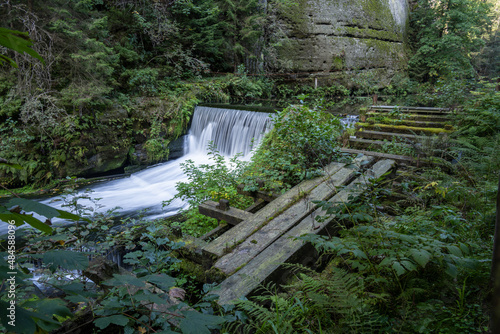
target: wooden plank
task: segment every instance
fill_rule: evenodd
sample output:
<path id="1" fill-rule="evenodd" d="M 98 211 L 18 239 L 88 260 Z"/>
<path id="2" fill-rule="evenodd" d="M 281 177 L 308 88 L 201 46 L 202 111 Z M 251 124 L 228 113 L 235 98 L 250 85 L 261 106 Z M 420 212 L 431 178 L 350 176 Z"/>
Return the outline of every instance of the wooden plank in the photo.
<path id="1" fill-rule="evenodd" d="M 390 159 L 395 160 L 403 164 L 421 167 L 424 166 L 431 166 L 434 164 L 427 159 L 418 159 L 411 156 L 396 155 L 371 151 L 361 150 L 342 148 L 341 151 L 345 153 L 356 154 L 362 154 L 375 157 L 381 159 Z"/>
<path id="2" fill-rule="evenodd" d="M 319 223 L 315 221 L 315 217 L 319 215 L 326 215 L 322 209 L 316 209 L 313 213 L 309 215 L 298 224 L 282 236 L 254 258 L 245 266 L 222 282 L 214 293 L 220 296 L 218 303 L 221 305 L 227 304 L 238 298 L 247 296 L 271 275 L 279 270 L 281 265 L 286 262 L 291 258 L 300 253 L 301 249 L 305 246 L 304 242 L 295 238 L 308 233 L 318 234 L 324 231 L 334 221 L 334 217 L 329 217 L 326 221 Z M 368 177 L 359 177 L 343 190 L 329 200 L 340 205 L 346 202 L 351 195 L 359 195 L 365 188 L 371 178 L 378 178 L 395 168 L 395 162 L 390 160 L 384 160 L 376 163 L 365 175 Z"/>
<path id="3" fill-rule="evenodd" d="M 378 123 L 373 124 L 367 123 L 361 123 L 359 122 L 355 124 L 355 128 L 358 129 L 379 130 L 385 132 L 391 133 L 414 134 L 426 135 L 430 136 L 435 135 L 441 135 L 444 133 L 450 133 L 453 131 L 442 128 L 425 128 L 415 127 L 403 125 L 397 125 Z"/>
<path id="4" fill-rule="evenodd" d="M 249 212 L 232 207 L 229 208 L 229 210 L 222 210 L 217 208 L 218 204 L 217 202 L 211 201 L 209 200 L 199 205 L 199 213 L 209 217 L 215 218 L 219 220 L 222 220 L 232 225 L 237 225 L 242 221 L 248 219 L 255 214 Z"/>
<path id="5" fill-rule="evenodd" d="M 409 110 L 407 109 L 415 110 L 434 111 L 450 111 L 450 109 L 449 108 L 429 107 L 424 107 L 404 106 L 398 106 L 378 105 L 372 105 L 368 108 L 373 109 L 394 109 L 396 108 L 404 110 Z"/>
<path id="6" fill-rule="evenodd" d="M 387 132 L 365 130 L 363 131 L 356 131 L 355 136 L 360 138 L 377 139 L 386 139 L 390 140 L 394 137 L 406 138 L 407 139 L 414 141 L 424 140 L 432 137 L 425 136 L 421 136 L 410 134 L 393 133 Z"/>
<path id="7" fill-rule="evenodd" d="M 448 116 L 430 115 L 424 115 L 405 113 L 405 119 L 410 120 L 428 122 L 448 122 L 452 119 Z M 371 117 L 372 116 L 387 116 L 387 113 L 381 112 L 367 112 L 366 114 L 367 118 Z"/>
<path id="8" fill-rule="evenodd" d="M 256 213 L 249 219 L 245 220 L 214 240 L 202 249 L 208 257 L 220 257 L 226 253 L 235 246 L 252 234 L 268 221 L 300 199 L 300 197 L 309 192 L 331 175 L 341 169 L 346 164 L 340 163 L 332 163 L 325 168 L 325 175 L 314 179 L 304 181 L 276 199 L 272 202 Z"/>
<path id="9" fill-rule="evenodd" d="M 364 167 L 374 160 L 372 157 L 366 157 L 357 164 L 349 165 L 341 169 L 330 178 L 316 187 L 307 195 L 273 219 L 259 230 L 253 234 L 236 247 L 232 252 L 221 257 L 213 266 L 227 275 L 231 275 L 239 268 L 248 262 L 267 247 L 274 241 L 316 209 L 317 205 L 311 202 L 316 201 L 327 200 L 337 192 L 337 188 L 347 183 Z"/>
<path id="10" fill-rule="evenodd" d="M 382 124 L 391 125 L 400 125 L 413 127 L 426 128 L 442 128 L 446 125 L 442 123 L 444 122 L 423 121 L 409 120 L 403 119 L 405 120 L 395 119 L 391 119 L 389 120 L 385 120 L 382 122 L 378 121 Z M 370 118 L 370 114 L 368 114 L 366 118 Z"/>
<path id="11" fill-rule="evenodd" d="M 349 143 L 351 147 L 360 148 L 374 147 L 378 148 L 382 146 L 390 143 L 390 141 L 382 141 L 374 140 L 359 138 L 349 138 Z M 399 143 L 402 145 L 406 146 L 410 146 L 409 144 Z"/>
<path id="12" fill-rule="evenodd" d="M 409 112 L 419 114 L 435 114 L 439 115 L 441 114 L 445 115 L 446 114 L 451 114 L 450 109 L 446 108 L 419 107 L 401 106 L 371 106 L 367 109 L 369 110 L 373 110 L 387 112 L 393 111 L 396 107 L 399 112 L 407 113 Z"/>

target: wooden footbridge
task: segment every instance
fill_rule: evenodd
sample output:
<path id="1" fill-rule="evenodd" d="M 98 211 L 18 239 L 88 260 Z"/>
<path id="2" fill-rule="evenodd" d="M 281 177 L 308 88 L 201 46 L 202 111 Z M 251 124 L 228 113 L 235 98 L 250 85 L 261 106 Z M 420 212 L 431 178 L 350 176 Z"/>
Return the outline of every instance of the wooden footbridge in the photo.
<path id="1" fill-rule="evenodd" d="M 357 196 L 367 188 L 370 179 L 379 178 L 390 173 L 397 167 L 394 160 L 386 159 L 376 162 L 374 157 L 360 155 L 351 164 L 339 163 L 332 163 L 324 169 L 324 176 L 305 181 L 265 205 L 254 213 L 227 207 L 227 203 L 206 202 L 199 207 L 201 213 L 226 221 L 233 226 L 214 239 L 206 243 L 201 247 L 205 260 L 209 259 L 208 266 L 214 275 L 223 278 L 216 293 L 220 296 L 219 304 L 226 304 L 235 299 L 249 295 L 265 281 L 283 275 L 282 264 L 288 262 L 303 262 L 310 257 L 305 250 L 305 243 L 295 238 L 310 233 L 317 234 L 324 233 L 335 225 L 333 216 L 319 224 L 314 217 L 326 214 L 313 202 L 324 200 L 340 205 L 347 202 L 349 198 Z"/>
<path id="2" fill-rule="evenodd" d="M 433 163 L 428 158 L 436 153 L 433 147 L 436 142 L 454 130 L 451 124 L 451 110 L 446 108 L 414 107 L 380 106 L 375 105 L 363 110 L 360 116 L 360 122 L 356 124 L 356 132 L 352 137 L 345 141 L 343 151 L 347 153 L 371 155 L 380 158 L 387 158 L 395 160 L 402 164 L 417 166 L 429 165 Z M 391 154 L 376 152 L 389 143 L 395 143 L 391 146 L 404 152 L 406 147 L 416 153 L 412 156 L 403 154 Z"/>
<path id="3" fill-rule="evenodd" d="M 218 304 L 226 304 L 236 299 L 250 295 L 263 283 L 269 281 L 282 281 L 287 274 L 283 267 L 284 263 L 313 264 L 316 260 L 313 247 L 296 238 L 306 234 L 319 234 L 334 233 L 336 228 L 335 217 L 331 216 L 321 222 L 316 221 L 315 217 L 325 215 L 324 210 L 316 206 L 315 201 L 328 201 L 336 205 L 342 205 L 352 198 L 357 196 L 367 189 L 371 179 L 395 174 L 396 161 L 411 164 L 423 164 L 421 157 L 388 154 L 370 151 L 374 148 L 384 144 L 383 139 L 403 138 L 406 145 L 416 145 L 424 140 L 427 134 L 439 136 L 449 132 L 453 129 L 448 124 L 449 110 L 433 108 L 423 108 L 372 106 L 362 116 L 361 122 L 356 125 L 355 137 L 349 139 L 350 148 L 343 148 L 344 152 L 358 155 L 351 164 L 333 163 L 324 168 L 324 175 L 311 180 L 304 181 L 281 196 L 260 192 L 250 193 L 255 199 L 255 204 L 246 210 L 233 209 L 224 199 L 219 203 L 208 201 L 199 206 L 200 213 L 227 222 L 195 242 L 197 251 L 202 254 L 204 268 L 220 282 L 219 289 L 214 292 L 220 296 Z"/>

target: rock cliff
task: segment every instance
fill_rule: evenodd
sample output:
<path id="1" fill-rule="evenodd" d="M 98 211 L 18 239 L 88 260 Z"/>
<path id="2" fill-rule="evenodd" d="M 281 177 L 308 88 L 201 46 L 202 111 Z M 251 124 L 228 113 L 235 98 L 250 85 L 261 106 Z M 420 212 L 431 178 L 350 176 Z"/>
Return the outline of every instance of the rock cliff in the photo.
<path id="1" fill-rule="evenodd" d="M 395 72 L 405 67 L 407 62 L 406 52 L 407 48 L 406 37 L 408 22 L 409 8 L 407 0 L 299 0 L 298 4 L 282 8 L 277 16 L 287 37 L 281 38 L 278 49 L 278 58 L 282 68 L 306 75 L 335 77 L 349 72 L 370 71 L 380 72 L 382 76 L 389 77 Z"/>

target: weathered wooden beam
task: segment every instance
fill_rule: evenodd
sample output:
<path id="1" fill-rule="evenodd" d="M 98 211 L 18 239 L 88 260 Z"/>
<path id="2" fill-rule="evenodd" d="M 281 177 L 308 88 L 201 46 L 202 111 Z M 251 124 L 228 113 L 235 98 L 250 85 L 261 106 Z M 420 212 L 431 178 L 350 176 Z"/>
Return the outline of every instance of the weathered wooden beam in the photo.
<path id="1" fill-rule="evenodd" d="M 362 130 L 364 131 L 356 131 L 355 136 L 360 138 L 377 139 L 386 139 L 391 140 L 395 137 L 403 138 L 415 141 L 424 140 L 431 137 L 423 136 L 421 136 L 410 134 L 395 133 L 376 131 L 366 130 Z"/>
<path id="2" fill-rule="evenodd" d="M 425 159 L 418 159 L 411 156 L 396 155 L 371 151 L 361 150 L 342 148 L 341 152 L 353 154 L 362 154 L 375 157 L 381 159 L 391 159 L 407 165 L 418 166 L 420 167 L 433 165 L 432 162 Z"/>
<path id="3" fill-rule="evenodd" d="M 378 106 L 371 106 L 367 109 L 370 110 L 385 111 L 389 112 L 395 110 L 395 109 L 401 112 L 407 113 L 407 112 L 427 114 L 446 114 L 450 113 L 450 109 L 446 108 L 419 107 L 399 106 L 380 106 L 376 105 Z"/>
<path id="4" fill-rule="evenodd" d="M 429 115 L 415 114 L 405 113 L 405 120 L 409 120 L 427 122 L 436 122 L 440 123 L 449 122 L 451 118 L 449 116 L 435 115 Z M 386 117 L 388 113 L 382 112 L 378 112 L 372 111 L 366 113 L 366 117 L 368 118 L 374 116 L 382 116 Z"/>
<path id="5" fill-rule="evenodd" d="M 199 213 L 209 217 L 215 218 L 219 220 L 222 220 L 232 225 L 237 225 L 242 221 L 247 219 L 253 216 L 254 214 L 246 211 L 231 207 L 230 206 L 227 210 L 223 208 L 221 209 L 220 203 L 212 201 L 207 201 L 199 205 Z"/>
<path id="6" fill-rule="evenodd" d="M 353 179 L 361 169 L 373 161 L 373 157 L 366 157 L 358 164 L 352 164 L 341 169 L 334 174 L 327 180 L 321 183 L 308 194 L 274 218 L 268 223 L 237 246 L 229 253 L 220 258 L 213 266 L 220 270 L 226 275 L 230 275 L 262 251 L 274 241 L 316 209 L 317 205 L 312 202 L 317 201 L 327 200 L 336 193 L 338 188 Z"/>
<path id="7" fill-rule="evenodd" d="M 264 207 L 250 218 L 245 220 L 211 242 L 203 249 L 207 256 L 217 258 L 222 256 L 251 235 L 274 217 L 283 211 L 328 178 L 333 174 L 342 168 L 346 164 L 338 163 L 332 163 L 325 168 L 325 175 L 314 179 L 304 181 L 291 189 Z"/>
<path id="8" fill-rule="evenodd" d="M 295 238 L 308 233 L 318 234 L 324 231 L 328 227 L 333 224 L 335 217 L 331 216 L 321 223 L 315 222 L 315 217 L 327 214 L 321 209 L 316 209 L 313 214 L 307 216 L 300 223 L 284 234 L 237 272 L 222 282 L 214 293 L 220 296 L 218 303 L 221 305 L 227 304 L 236 299 L 248 295 L 253 291 L 265 280 L 274 273 L 280 270 L 281 265 L 293 257 L 300 253 L 305 245 L 304 241 L 298 240 Z M 339 205 L 348 202 L 350 196 L 358 196 L 367 186 L 371 178 L 378 178 L 394 169 L 396 165 L 394 161 L 390 160 L 378 161 L 364 176 L 361 176 L 356 179 L 344 189 L 338 193 L 329 201 Z M 301 254 L 302 259 L 305 256 Z"/>

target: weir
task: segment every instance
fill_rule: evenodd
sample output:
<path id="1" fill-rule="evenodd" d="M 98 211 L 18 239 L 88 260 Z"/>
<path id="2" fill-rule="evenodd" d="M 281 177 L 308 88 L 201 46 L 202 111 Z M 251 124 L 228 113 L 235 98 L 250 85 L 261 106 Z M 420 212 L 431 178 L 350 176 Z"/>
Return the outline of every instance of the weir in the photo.
<path id="1" fill-rule="evenodd" d="M 252 144 L 254 148 L 262 139 L 264 134 L 272 128 L 273 124 L 269 113 L 206 107 L 195 107 L 190 130 L 184 138 L 184 155 L 178 159 L 159 164 L 133 174 L 129 177 L 100 183 L 89 187 L 91 193 L 87 195 L 80 191 L 77 196 L 87 196 L 100 199 L 97 203 L 96 211 L 103 212 L 118 207 L 117 213 L 123 216 L 136 216 L 141 210 L 148 210 L 142 214 L 145 219 L 153 219 L 173 215 L 186 206 L 184 202 L 176 200 L 168 207 L 162 209 L 162 202 L 173 198 L 176 193 L 175 186 L 177 182 L 188 180 L 181 168 L 181 163 L 191 160 L 198 164 L 206 164 L 211 162 L 207 154 L 209 141 L 213 141 L 220 153 L 228 158 L 238 153 L 244 154 L 241 159 L 248 160 L 251 156 Z M 42 203 L 67 211 L 69 207 L 62 207 L 63 202 L 61 197 L 45 199 Z M 80 199 L 78 203 L 87 206 L 96 206 L 87 199 Z"/>

